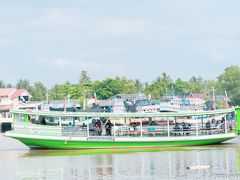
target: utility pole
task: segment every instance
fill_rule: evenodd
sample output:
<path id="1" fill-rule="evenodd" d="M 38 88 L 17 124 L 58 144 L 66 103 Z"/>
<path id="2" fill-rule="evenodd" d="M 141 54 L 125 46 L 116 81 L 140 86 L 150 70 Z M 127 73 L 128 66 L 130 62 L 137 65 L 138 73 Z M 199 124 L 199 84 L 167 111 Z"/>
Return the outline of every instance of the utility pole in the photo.
<path id="1" fill-rule="evenodd" d="M 215 91 L 213 86 L 212 88 L 212 94 L 213 92 L 212 97 L 213 95 L 212 99 L 213 103 L 212 107 L 215 111 L 216 108 L 216 105 L 215 100 L 216 102 L 215 95 Z"/>
<path id="2" fill-rule="evenodd" d="M 46 103 L 49 103 L 49 94 L 47 89 L 46 96 Z"/>

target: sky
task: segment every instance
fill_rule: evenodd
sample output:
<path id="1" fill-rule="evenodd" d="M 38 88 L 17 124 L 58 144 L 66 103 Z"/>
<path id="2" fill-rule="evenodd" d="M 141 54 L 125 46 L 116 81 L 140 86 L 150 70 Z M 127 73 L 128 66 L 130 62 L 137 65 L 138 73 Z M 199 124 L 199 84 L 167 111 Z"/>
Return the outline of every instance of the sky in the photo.
<path id="1" fill-rule="evenodd" d="M 25 0 L 12 0 L 6 1 L 0 0 L 0 80 L 14 84 L 20 79 L 28 79 L 31 83 L 42 81 L 48 86 L 67 81 L 78 82 L 81 70 L 86 70 L 93 80 L 100 80 L 110 77 L 120 76 L 145 81 L 152 81 L 165 72 L 174 79 L 180 78 L 187 81 L 193 76 L 201 76 L 205 79 L 215 79 L 222 73 L 226 67 L 233 65 L 240 65 L 240 25 L 239 21 L 240 13 L 239 9 L 240 5 L 240 0 L 203 0 L 199 1 L 187 0 L 96 0 L 89 1 L 75 0 L 43 0 L 39 1 Z"/>

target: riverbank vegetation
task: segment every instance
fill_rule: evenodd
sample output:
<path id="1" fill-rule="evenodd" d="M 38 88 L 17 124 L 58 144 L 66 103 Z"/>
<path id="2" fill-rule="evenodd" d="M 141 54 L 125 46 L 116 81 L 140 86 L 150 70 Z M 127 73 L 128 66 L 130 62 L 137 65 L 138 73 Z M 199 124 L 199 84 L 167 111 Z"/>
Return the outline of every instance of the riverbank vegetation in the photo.
<path id="1" fill-rule="evenodd" d="M 107 78 L 103 80 L 92 81 L 87 71 L 81 71 L 79 81 L 78 83 L 72 83 L 68 81 L 64 83 L 60 84 L 55 84 L 52 88 L 48 89 L 43 82 L 36 82 L 30 85 L 30 81 L 25 79 L 19 79 L 16 85 L 12 85 L 0 80 L 0 88 L 11 88 L 9 87 L 23 88 L 29 91 L 32 95 L 32 101 L 39 101 L 46 100 L 46 96 L 48 96 L 50 100 L 60 100 L 69 95 L 74 99 L 78 99 L 83 102 L 83 99 L 93 97 L 93 95 L 96 95 L 98 99 L 106 99 L 114 95 L 122 93 L 130 94 L 139 93 L 143 93 L 149 96 L 153 99 L 161 99 L 167 95 L 171 95 L 186 96 L 192 93 L 200 93 L 205 94 L 207 98 L 211 96 L 213 87 L 216 94 L 225 96 L 225 91 L 227 92 L 233 106 L 234 105 L 240 105 L 240 67 L 236 66 L 230 66 L 225 69 L 223 73 L 218 76 L 216 80 L 206 80 L 201 77 L 197 77 L 193 76 L 187 82 L 179 78 L 174 81 L 167 73 L 162 73 L 161 75 L 151 82 L 142 82 L 138 79 L 132 80 L 125 77 L 121 77 Z"/>

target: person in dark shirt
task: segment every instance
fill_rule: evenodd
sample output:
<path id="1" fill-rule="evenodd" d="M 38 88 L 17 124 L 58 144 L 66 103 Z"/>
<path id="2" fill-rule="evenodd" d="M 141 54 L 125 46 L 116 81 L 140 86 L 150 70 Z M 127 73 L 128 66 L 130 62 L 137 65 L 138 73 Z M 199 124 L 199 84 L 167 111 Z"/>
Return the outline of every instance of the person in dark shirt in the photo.
<path id="1" fill-rule="evenodd" d="M 173 133 L 176 135 L 174 136 L 179 135 L 180 135 L 181 128 L 178 122 L 176 122 L 176 123 L 173 128 L 173 129 L 175 133 Z M 179 131 L 179 133 L 176 133 L 177 132 Z"/>
<path id="2" fill-rule="evenodd" d="M 109 118 L 106 124 L 105 123 L 106 134 L 107 136 L 111 136 L 111 129 L 113 125 L 110 120 Z"/>
<path id="3" fill-rule="evenodd" d="M 41 123 L 42 125 L 46 125 L 46 122 L 45 117 L 42 117 Z"/>
<path id="4" fill-rule="evenodd" d="M 210 130 L 211 129 L 211 125 L 210 121 L 207 121 L 205 125 L 207 130 Z"/>
<path id="5" fill-rule="evenodd" d="M 183 131 L 186 131 L 188 128 L 187 123 L 186 125 L 184 121 L 182 125 Z"/>
<path id="6" fill-rule="evenodd" d="M 174 128 L 173 126 L 174 131 L 180 131 L 181 129 L 180 124 L 179 126 L 178 121 L 174 126 Z"/>

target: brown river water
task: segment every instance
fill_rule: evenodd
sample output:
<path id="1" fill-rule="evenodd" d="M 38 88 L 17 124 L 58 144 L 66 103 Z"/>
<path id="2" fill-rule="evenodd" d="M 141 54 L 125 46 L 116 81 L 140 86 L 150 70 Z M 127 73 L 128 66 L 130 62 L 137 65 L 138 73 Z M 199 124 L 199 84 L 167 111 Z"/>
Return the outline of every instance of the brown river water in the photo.
<path id="1" fill-rule="evenodd" d="M 140 149 L 110 150 L 29 150 L 26 146 L 15 140 L 5 137 L 0 133 L 0 180 L 14 179 L 27 180 L 43 180 L 41 179 L 58 180 L 97 179 L 144 179 L 148 180 L 171 179 L 229 179 L 240 179 L 240 137 L 219 145 L 184 147 L 179 147 L 152 149 Z"/>

